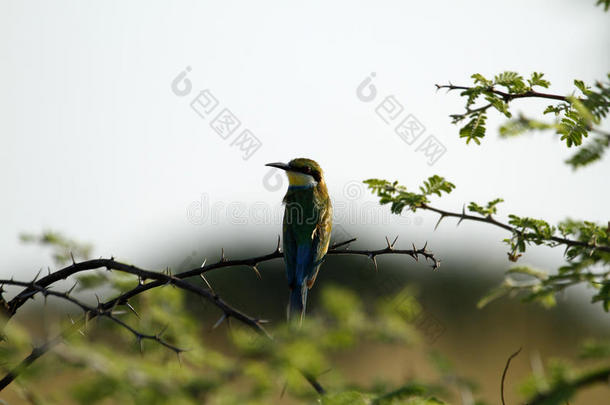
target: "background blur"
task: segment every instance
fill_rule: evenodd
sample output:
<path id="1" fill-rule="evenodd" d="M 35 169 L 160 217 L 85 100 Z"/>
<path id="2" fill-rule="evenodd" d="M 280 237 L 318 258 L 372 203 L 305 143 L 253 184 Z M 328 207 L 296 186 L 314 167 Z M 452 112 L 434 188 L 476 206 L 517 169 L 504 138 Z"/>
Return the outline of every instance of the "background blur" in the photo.
<path id="1" fill-rule="evenodd" d="M 352 286 L 371 296 L 385 294 L 384 273 L 416 285 L 425 308 L 445 327 L 442 336 L 429 344 L 448 354 L 471 377 L 478 380 L 488 398 L 497 398 L 499 378 L 507 356 L 522 345 L 526 354 L 515 360 L 513 381 L 531 371 L 532 358 L 574 355 L 574 345 L 587 336 L 610 336 L 610 325 L 599 305 L 589 305 L 591 291 L 576 289 L 567 291 L 553 311 L 505 300 L 478 311 L 474 304 L 489 287 L 500 282 L 507 267 L 503 231 L 479 224 L 446 220 L 433 232 L 437 217 L 428 213 L 393 216 L 360 183 L 370 177 L 393 179 L 413 188 L 434 173 L 448 178 L 458 189 L 434 205 L 454 212 L 470 201 L 484 202 L 501 196 L 500 219 L 511 213 L 543 218 L 552 223 L 570 216 L 605 223 L 610 189 L 594 186 L 608 180 L 609 158 L 574 173 L 563 161 L 571 152 L 551 133 L 532 134 L 513 140 L 499 140 L 494 129 L 503 121 L 496 113 L 490 117 L 488 138 L 479 146 L 465 144 L 447 116 L 463 108 L 458 93 L 436 92 L 434 83 L 469 84 L 472 72 L 492 76 L 500 71 L 545 72 L 553 93 L 566 94 L 576 77 L 589 83 L 604 78 L 610 64 L 610 27 L 608 15 L 589 1 L 347 2 L 144 2 L 0 1 L 0 6 L 0 213 L 0 275 L 26 279 L 51 262 L 45 250 L 19 243 L 18 234 L 52 229 L 95 246 L 94 256 L 113 256 L 152 269 L 193 266 L 219 257 L 221 246 L 229 258 L 265 253 L 274 249 L 280 227 L 285 180 L 263 164 L 307 156 L 322 164 L 335 208 L 335 241 L 359 237 L 354 247 L 383 248 L 385 236 L 400 235 L 397 246 L 428 245 L 444 262 L 437 273 L 407 257 L 380 258 L 377 276 L 368 261 L 332 257 L 318 278 L 320 284 L 334 282 Z M 286 296 L 281 262 L 261 266 L 262 282 L 244 268 L 210 276 L 223 297 L 266 318 L 282 320 Z M 421 139 L 433 134 L 446 151 L 433 165 L 417 145 L 406 144 L 376 112 L 376 107 L 386 96 L 392 96 L 426 128 Z M 373 360 L 385 362 L 388 374 L 399 376 L 416 367 L 407 352 L 398 354 L 371 347 L 351 369 L 363 379 Z M 533 249 L 521 260 L 536 267 L 552 269 L 562 262 L 562 250 Z M 242 123 L 226 140 L 210 126 L 215 117 L 225 107 Z M 219 103 L 210 115 L 200 116 L 190 104 L 204 90 Z M 356 88 L 374 72 L 375 101 L 366 102 L 357 97 Z M 544 101 L 515 101 L 515 109 L 531 116 L 542 113 Z M 235 141 L 246 128 L 261 144 L 245 153 Z M 185 71 L 191 92 L 180 82 L 181 94 L 171 83 Z M 315 288 L 308 307 L 316 311 Z"/>

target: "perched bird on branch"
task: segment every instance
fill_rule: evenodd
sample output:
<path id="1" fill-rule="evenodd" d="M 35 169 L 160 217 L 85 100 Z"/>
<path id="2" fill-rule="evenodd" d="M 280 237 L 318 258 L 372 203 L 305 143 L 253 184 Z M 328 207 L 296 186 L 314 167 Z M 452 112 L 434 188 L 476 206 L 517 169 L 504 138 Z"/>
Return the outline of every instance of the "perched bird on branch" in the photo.
<path id="1" fill-rule="evenodd" d="M 271 163 L 266 165 L 284 170 L 288 176 L 289 184 L 288 190 L 284 198 L 285 209 L 283 223 L 283 247 L 285 266 L 290 292 L 287 314 L 288 319 L 295 313 L 301 323 L 305 312 L 308 289 L 312 287 L 329 247 L 332 224 L 332 207 L 321 167 L 313 160 L 302 158 L 292 159 L 288 164 L 282 163 Z"/>

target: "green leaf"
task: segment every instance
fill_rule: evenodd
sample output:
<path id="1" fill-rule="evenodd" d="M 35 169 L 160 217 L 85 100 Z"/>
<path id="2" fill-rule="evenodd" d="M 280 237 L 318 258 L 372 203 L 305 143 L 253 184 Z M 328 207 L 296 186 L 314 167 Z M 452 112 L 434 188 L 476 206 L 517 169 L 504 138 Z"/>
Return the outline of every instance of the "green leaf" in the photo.
<path id="1" fill-rule="evenodd" d="M 527 87 L 526 87 L 522 77 L 518 73 L 510 71 L 506 71 L 495 76 L 494 79 L 494 84 L 503 86 L 507 88 L 509 92 L 520 93 L 525 91 Z"/>
<path id="2" fill-rule="evenodd" d="M 487 118 L 485 113 L 480 112 L 473 117 L 459 132 L 460 138 L 466 138 L 467 145 L 472 139 L 476 144 L 480 144 L 480 140 L 485 136 L 486 128 L 485 129 L 486 118 Z"/>
<path id="3" fill-rule="evenodd" d="M 423 186 L 420 186 L 420 190 L 424 195 L 428 195 L 435 194 L 441 196 L 442 191 L 448 194 L 456 187 L 453 183 L 449 182 L 444 178 L 437 175 L 433 175 L 425 181 Z"/>
<path id="4" fill-rule="evenodd" d="M 580 116 L 587 126 L 590 126 L 594 124 L 597 125 L 599 124 L 599 119 L 593 115 L 591 111 L 577 98 L 573 97 L 568 97 L 569 102 L 572 104 Z"/>
<path id="5" fill-rule="evenodd" d="M 586 358 L 597 359 L 606 357 L 610 357 L 610 340 L 600 341 L 602 340 L 588 340 L 581 345 L 579 357 Z"/>
<path id="6" fill-rule="evenodd" d="M 511 290 L 504 284 L 500 286 L 491 290 L 480 299 L 477 303 L 477 308 L 481 309 L 483 308 L 493 301 L 502 297 L 506 295 Z"/>
<path id="7" fill-rule="evenodd" d="M 530 84 L 530 87 L 537 86 L 548 88 L 550 84 L 547 80 L 543 79 L 544 73 L 534 72 L 533 72 L 530 79 L 528 79 L 528 83 Z"/>
<path id="8" fill-rule="evenodd" d="M 486 95 L 485 98 L 494 108 L 503 114 L 508 118 L 512 118 L 512 115 L 508 109 L 508 105 L 499 97 L 494 94 L 490 94 L 492 95 Z"/>
<path id="9" fill-rule="evenodd" d="M 435 175 L 427 179 L 420 188 L 421 193 L 409 192 L 406 187 L 400 185 L 396 182 L 391 183 L 387 180 L 373 179 L 364 180 L 364 183 L 368 185 L 369 189 L 379 197 L 380 204 L 391 204 L 391 213 L 399 214 L 406 208 L 415 211 L 424 204 L 428 202 L 428 196 L 434 194 L 441 196 L 442 192 L 449 193 L 455 188 L 455 185 L 449 182 L 442 177 Z"/>
<path id="10" fill-rule="evenodd" d="M 359 392 L 355 391 L 348 391 L 339 393 L 326 395 L 321 398 L 322 405 L 367 405 L 371 403 L 367 396 Z"/>
<path id="11" fill-rule="evenodd" d="M 606 281 L 602 286 L 599 291 L 592 299 L 592 303 L 599 302 L 601 301 L 604 309 L 606 312 L 610 312 L 610 281 Z"/>
<path id="12" fill-rule="evenodd" d="M 474 202 L 470 202 L 468 206 L 468 211 L 478 213 L 483 216 L 488 216 L 497 213 L 497 204 L 505 201 L 501 198 L 497 198 L 487 203 L 486 207 L 483 207 Z"/>
<path id="13" fill-rule="evenodd" d="M 586 94 L 587 93 L 589 89 L 582 80 L 579 80 L 575 79 L 574 81 L 574 85 L 584 94 Z"/>
<path id="14" fill-rule="evenodd" d="M 610 0 L 597 0 L 597 1 L 596 5 L 600 5 L 603 6 L 604 10 L 604 11 L 608 11 L 610 8 Z"/>
<path id="15" fill-rule="evenodd" d="M 588 165 L 602 158 L 606 150 L 610 144 L 610 137 L 604 136 L 598 136 L 581 147 L 568 159 L 565 162 L 570 165 L 574 170 Z"/>
<path id="16" fill-rule="evenodd" d="M 474 84 L 478 83 L 485 86 L 490 86 L 494 83 L 493 82 L 487 79 L 482 75 L 478 73 L 476 73 L 470 76 L 472 77 L 470 78 L 474 79 Z"/>
<path id="17" fill-rule="evenodd" d="M 505 274 L 523 274 L 531 276 L 539 280 L 545 280 L 548 278 L 548 274 L 545 271 L 537 270 L 527 266 L 516 266 L 509 269 Z"/>

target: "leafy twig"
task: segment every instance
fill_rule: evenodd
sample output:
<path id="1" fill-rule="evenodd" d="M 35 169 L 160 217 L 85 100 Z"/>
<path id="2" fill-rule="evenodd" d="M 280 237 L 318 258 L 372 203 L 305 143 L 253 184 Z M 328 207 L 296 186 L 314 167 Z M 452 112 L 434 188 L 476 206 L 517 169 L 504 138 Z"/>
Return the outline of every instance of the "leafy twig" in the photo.
<path id="1" fill-rule="evenodd" d="M 436 228 L 445 217 L 453 217 L 460 218 L 460 221 L 467 220 L 488 223 L 517 234 L 521 232 L 518 228 L 509 225 L 496 220 L 492 215 L 478 216 L 466 214 L 464 210 L 460 213 L 447 211 L 430 206 L 426 204 L 422 204 L 420 208 L 438 213 L 440 217 L 437 223 Z M 565 245 L 582 247 L 590 249 L 594 249 L 605 252 L 610 252 L 610 246 L 606 246 L 589 243 L 555 236 L 551 236 L 549 239 L 554 242 Z"/>
<path id="2" fill-rule="evenodd" d="M 567 400 L 578 390 L 597 383 L 610 383 L 610 367 L 606 367 L 583 375 L 582 376 L 571 381 L 563 382 L 557 384 L 547 392 L 540 393 L 525 403 L 525 405 L 542 405 L 554 403 L 559 403 L 562 401 Z"/>
<path id="3" fill-rule="evenodd" d="M 548 88 L 551 84 L 543 78 L 544 74 L 535 72 L 526 80 L 516 72 L 506 71 L 489 79 L 480 74 L 473 74 L 471 77 L 475 83 L 471 86 L 457 86 L 450 83 L 443 85 L 436 84 L 436 89 L 461 90 L 460 95 L 466 98 L 465 112 L 450 115 L 452 123 L 456 124 L 467 119 L 468 121 L 459 131 L 460 137 L 466 139 L 466 143 L 473 141 L 478 144 L 486 134 L 486 123 L 488 111 L 492 108 L 510 119 L 513 115 L 509 108 L 510 102 L 517 99 L 532 98 L 554 100 L 560 102 L 546 107 L 544 114 L 553 114 L 557 117 L 554 123 L 550 123 L 526 118 L 521 115 L 515 119 L 511 119 L 500 127 L 501 136 L 511 136 L 520 134 L 528 130 L 554 130 L 568 146 L 581 146 L 584 139 L 592 132 L 598 135 L 585 147 L 580 149 L 567 161 L 574 169 L 601 159 L 610 142 L 607 133 L 598 127 L 610 111 L 610 83 L 597 81 L 592 89 L 580 80 L 574 80 L 575 90 L 569 95 L 562 95 L 540 92 L 532 89 L 536 86 Z M 482 98 L 487 102 L 479 107 L 474 107 Z M 580 97 L 573 95 L 577 90 L 581 93 Z M 498 87 L 505 89 L 500 91 Z"/>
<path id="4" fill-rule="evenodd" d="M 511 237 L 502 240 L 511 247 L 508 253 L 509 260 L 516 262 L 526 250 L 528 245 L 542 245 L 550 247 L 565 246 L 565 255 L 568 263 L 559 269 L 559 275 L 551 275 L 523 266 L 514 267 L 508 270 L 506 279 L 501 286 L 493 290 L 479 302 L 479 306 L 483 306 L 490 301 L 515 290 L 530 292 L 525 300 L 535 300 L 547 307 L 555 304 L 554 294 L 567 287 L 583 281 L 599 291 L 592 298 L 593 302 L 601 302 L 606 311 L 610 311 L 610 271 L 598 271 L 597 264 L 607 267 L 610 263 L 610 223 L 607 227 L 588 221 L 564 220 L 555 227 L 543 220 L 510 214 L 508 223 L 501 222 L 496 219 L 497 207 L 503 200 L 499 197 L 482 206 L 472 201 L 467 208 L 472 214 L 467 214 L 465 205 L 460 213 L 443 210 L 430 205 L 431 194 L 449 193 L 456 187 L 444 178 L 436 175 L 431 177 L 416 191 L 411 191 L 396 181 L 392 182 L 381 179 L 370 179 L 363 182 L 378 196 L 380 204 L 389 204 L 392 213 L 401 214 L 405 209 L 415 212 L 420 209 L 434 212 L 440 215 L 436 224 L 435 230 L 445 217 L 459 218 L 458 225 L 465 220 L 490 224 L 511 232 Z M 530 283 L 520 283 L 507 276 L 518 273 L 533 278 Z"/>

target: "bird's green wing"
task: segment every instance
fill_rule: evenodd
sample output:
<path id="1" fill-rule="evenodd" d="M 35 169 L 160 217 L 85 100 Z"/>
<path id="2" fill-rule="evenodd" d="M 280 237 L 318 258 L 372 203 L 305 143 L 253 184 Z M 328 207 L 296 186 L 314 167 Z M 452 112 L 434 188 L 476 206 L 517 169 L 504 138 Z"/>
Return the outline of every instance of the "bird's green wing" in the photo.
<path id="1" fill-rule="evenodd" d="M 312 287 L 315 281 L 322 263 L 328 250 L 331 238 L 332 224 L 332 207 L 329 201 L 325 201 L 324 204 L 319 205 L 319 220 L 314 231 L 313 240 L 313 249 L 314 253 L 313 258 L 313 266 L 311 274 L 307 277 L 307 284 L 308 288 Z"/>

